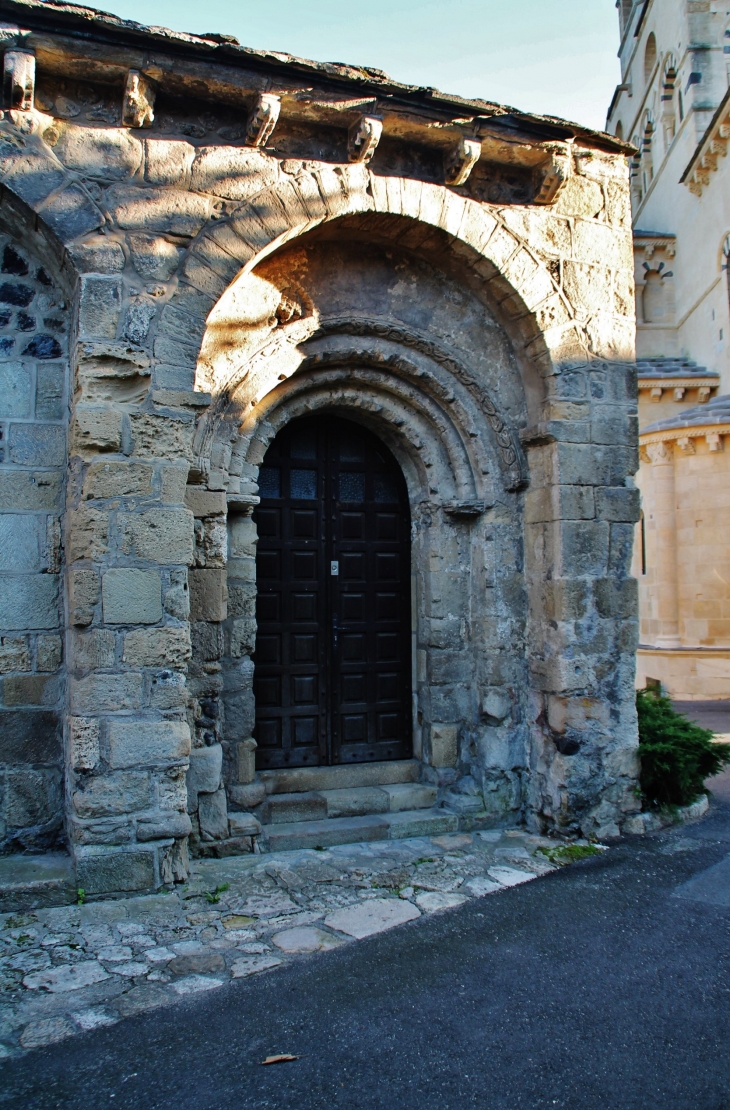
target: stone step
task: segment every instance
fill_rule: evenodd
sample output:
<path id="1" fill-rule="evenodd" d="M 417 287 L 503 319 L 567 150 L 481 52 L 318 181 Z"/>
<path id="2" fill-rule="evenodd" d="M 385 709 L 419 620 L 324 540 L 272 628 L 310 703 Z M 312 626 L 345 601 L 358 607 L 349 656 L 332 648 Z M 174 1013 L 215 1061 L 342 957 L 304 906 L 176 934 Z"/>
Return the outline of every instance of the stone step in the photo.
<path id="1" fill-rule="evenodd" d="M 437 835 L 458 831 L 459 817 L 442 809 L 430 809 L 337 818 L 322 820 L 271 824 L 264 826 L 261 847 L 269 851 L 283 851 L 309 848 L 313 849 L 357 842 Z"/>
<path id="2" fill-rule="evenodd" d="M 323 795 L 309 790 L 308 792 L 273 794 L 267 796 L 265 801 L 256 809 L 256 815 L 263 825 L 290 823 L 298 823 L 323 820 L 327 818 L 327 804 Z"/>
<path id="3" fill-rule="evenodd" d="M 20 855 L 0 858 L 0 913 L 73 904 L 77 899 L 76 879 L 73 863 L 68 855 L 59 852 L 36 856 Z"/>
<path id="4" fill-rule="evenodd" d="M 284 768 L 259 772 L 259 780 L 264 783 L 267 794 L 287 794 L 303 792 L 358 788 L 396 784 L 417 783 L 420 777 L 421 761 L 411 760 L 387 761 L 323 767 Z"/>
<path id="5" fill-rule="evenodd" d="M 435 806 L 437 798 L 437 787 L 423 783 L 386 784 L 382 788 L 389 796 L 389 808 L 390 812 L 409 810 L 427 809 Z"/>
<path id="6" fill-rule="evenodd" d="M 327 816 L 332 819 L 383 813 L 430 808 L 436 804 L 437 794 L 436 788 L 427 784 L 413 783 L 402 783 L 383 786 L 321 791 L 321 796 L 325 798 L 327 806 Z"/>

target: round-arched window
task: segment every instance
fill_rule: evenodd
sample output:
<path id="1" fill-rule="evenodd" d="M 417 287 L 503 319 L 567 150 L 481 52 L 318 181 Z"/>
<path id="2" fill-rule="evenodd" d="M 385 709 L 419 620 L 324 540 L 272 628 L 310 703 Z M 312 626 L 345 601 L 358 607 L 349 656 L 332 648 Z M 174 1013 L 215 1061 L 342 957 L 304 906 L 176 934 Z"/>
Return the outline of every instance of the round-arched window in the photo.
<path id="1" fill-rule="evenodd" d="M 644 58 L 644 77 L 645 83 L 648 83 L 653 73 L 657 60 L 657 44 L 653 31 L 649 36 L 647 41 Z"/>

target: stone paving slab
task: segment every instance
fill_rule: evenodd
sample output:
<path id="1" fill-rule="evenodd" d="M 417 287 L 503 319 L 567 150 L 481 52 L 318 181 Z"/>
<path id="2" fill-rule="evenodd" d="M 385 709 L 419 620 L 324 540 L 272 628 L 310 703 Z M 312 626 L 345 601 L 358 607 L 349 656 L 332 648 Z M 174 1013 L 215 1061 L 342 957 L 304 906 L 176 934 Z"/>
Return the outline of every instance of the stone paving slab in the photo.
<path id="1" fill-rule="evenodd" d="M 234 979 L 270 971 L 296 959 L 308 958 L 438 912 L 446 912 L 469 900 L 497 893 L 555 870 L 556 863 L 547 856 L 557 844 L 519 830 L 448 833 L 438 828 L 439 835 L 337 845 L 319 850 L 306 849 L 195 862 L 190 882 L 165 893 L 0 915 L 0 1057 L 16 1055 L 202 992 L 214 991 Z"/>

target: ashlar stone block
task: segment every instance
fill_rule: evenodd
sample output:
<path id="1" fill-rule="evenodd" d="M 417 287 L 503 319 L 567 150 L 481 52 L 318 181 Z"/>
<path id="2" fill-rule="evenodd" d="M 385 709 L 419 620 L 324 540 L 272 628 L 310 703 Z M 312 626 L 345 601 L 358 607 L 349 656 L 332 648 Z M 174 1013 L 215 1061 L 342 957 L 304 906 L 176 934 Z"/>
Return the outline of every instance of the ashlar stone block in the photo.
<path id="1" fill-rule="evenodd" d="M 57 628 L 60 622 L 58 602 L 58 579 L 57 575 L 34 574 L 30 575 L 10 575 L 0 578 L 0 628 L 10 631 L 19 630 L 41 630 Z"/>
<path id="2" fill-rule="evenodd" d="M 105 499 L 132 496 L 150 497 L 152 493 L 153 466 L 149 464 L 95 460 L 89 466 L 83 483 L 83 495 L 85 499 Z"/>
<path id="3" fill-rule="evenodd" d="M 194 812 L 198 807 L 198 794 L 203 793 L 213 793 L 219 789 L 222 769 L 222 748 L 220 744 L 215 744 L 207 747 L 193 749 L 190 753 L 190 761 L 187 773 L 188 812 Z"/>
<path id="4" fill-rule="evenodd" d="M 190 604 L 191 619 L 195 621 L 212 621 L 219 622 L 225 620 L 227 615 L 227 590 L 226 571 L 217 569 L 194 569 L 189 572 Z"/>
<path id="5" fill-rule="evenodd" d="M 146 772 L 117 772 L 109 774 L 87 777 L 78 780 L 77 787 L 73 792 L 72 799 L 76 814 L 83 819 L 128 814 L 148 808 L 150 799 L 150 775 Z"/>
<path id="6" fill-rule="evenodd" d="M 193 560 L 194 534 L 194 520 L 192 512 L 185 509 L 156 509 L 138 514 L 119 514 L 118 523 L 122 536 L 123 548 L 126 554 L 161 564 L 191 564 Z"/>
<path id="7" fill-rule="evenodd" d="M 115 635 L 110 629 L 93 629 L 84 633 L 76 632 L 72 635 L 70 667 L 76 672 L 85 673 L 96 670 L 110 669 L 114 666 L 115 656 Z"/>
<path id="8" fill-rule="evenodd" d="M 134 673 L 114 674 L 95 673 L 81 679 L 72 679 L 70 683 L 70 699 L 72 711 L 81 715 L 93 715 L 100 712 L 110 712 L 139 709 L 142 703 L 143 691 L 142 675 Z"/>
<path id="9" fill-rule="evenodd" d="M 206 490 L 195 486 L 188 486 L 185 491 L 185 505 L 193 514 L 196 518 L 223 515 L 227 512 L 226 497 L 224 492 Z"/>
<path id="10" fill-rule="evenodd" d="M 179 461 L 183 459 L 189 461 L 193 459 L 192 446 L 194 427 L 192 421 L 180 420 L 144 413 L 130 415 L 130 421 L 135 455 L 145 458 L 158 458 Z"/>
<path id="11" fill-rule="evenodd" d="M 172 668 L 184 666 L 192 655 L 189 627 L 185 625 L 150 629 L 139 629 L 129 633 L 124 638 L 123 662 L 131 666 Z"/>
<path id="12" fill-rule="evenodd" d="M 133 264 L 139 276 L 146 280 L 168 281 L 172 276 L 177 268 L 180 258 L 180 249 L 164 237 L 138 234 L 131 234 L 129 238 L 130 252 Z"/>
<path id="13" fill-rule="evenodd" d="M 102 602 L 104 621 L 108 624 L 119 624 L 130 625 L 158 623 L 162 617 L 161 581 L 158 571 L 132 568 L 115 568 L 107 571 L 102 577 Z"/>
<path id="14" fill-rule="evenodd" d="M 117 331 L 122 301 L 122 286 L 121 279 L 115 276 L 97 275 L 84 275 L 81 279 L 81 289 L 79 305 L 79 329 L 81 338 L 115 338 Z"/>
<path id="15" fill-rule="evenodd" d="M 45 519 L 37 516 L 14 514 L 3 514 L 0 518 L 0 571 L 9 571 L 17 573 L 36 571 L 40 570 L 40 548 L 45 528 Z"/>
<path id="16" fill-rule="evenodd" d="M 432 724 L 430 729 L 431 749 L 431 765 L 436 768 L 453 768 L 457 765 L 458 753 L 458 730 L 455 724 Z"/>
<path id="17" fill-rule="evenodd" d="M 26 364 L 21 362 L 8 362 L 0 365 L 0 417 L 30 417 L 30 409 L 32 392 L 30 367 Z"/>
<path id="18" fill-rule="evenodd" d="M 71 443 L 72 451 L 117 451 L 121 448 L 122 428 L 122 416 L 121 412 L 108 406 L 95 406 L 80 402 L 76 407 L 71 432 Z"/>
<path id="19" fill-rule="evenodd" d="M 132 721 L 112 720 L 109 725 L 109 766 L 114 769 L 123 769 L 138 766 L 156 766 L 187 759 L 190 752 L 190 729 L 186 722 L 174 721 Z"/>
<path id="20" fill-rule="evenodd" d="M 69 721 L 69 759 L 72 768 L 77 771 L 93 771 L 100 761 L 100 752 L 99 743 L 100 729 L 99 720 L 95 718 L 71 717 Z"/>
<path id="21" fill-rule="evenodd" d="M 0 674 L 31 671 L 31 656 L 27 637 L 5 637 L 0 638 Z"/>
<path id="22" fill-rule="evenodd" d="M 70 562 L 86 559 L 98 561 L 108 552 L 108 514 L 87 506 L 82 507 L 67 514 L 68 556 Z"/>
<path id="23" fill-rule="evenodd" d="M 202 839 L 206 840 L 226 839 L 229 834 L 229 825 L 228 821 L 225 789 L 220 789 L 212 793 L 199 795 L 199 820 Z"/>
<path id="24" fill-rule="evenodd" d="M 99 847 L 76 848 L 75 856 L 77 883 L 89 894 L 100 894 L 112 892 L 135 891 L 153 889 L 157 886 L 157 873 L 155 853 L 152 849 L 132 848 L 128 849 Z"/>

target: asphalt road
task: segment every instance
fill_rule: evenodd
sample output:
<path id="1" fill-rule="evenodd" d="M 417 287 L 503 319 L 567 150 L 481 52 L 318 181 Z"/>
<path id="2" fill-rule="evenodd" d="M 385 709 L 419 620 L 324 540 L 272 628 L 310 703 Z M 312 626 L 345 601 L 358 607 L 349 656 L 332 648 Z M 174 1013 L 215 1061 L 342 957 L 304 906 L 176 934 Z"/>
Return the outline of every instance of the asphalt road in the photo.
<path id="1" fill-rule="evenodd" d="M 16 1110 L 124 1110 L 319 1110 L 332 1107 L 350 1110 L 461 1110 L 473 1106 L 489 1110 L 730 1110 L 730 776 L 723 776 L 710 815 L 697 824 L 626 842 L 602 856 L 508 891 L 266 974 L 32 1053 L 0 1066 L 0 1108 Z M 274 1052 L 301 1056 L 293 1062 L 262 1068 L 260 1061 Z"/>

